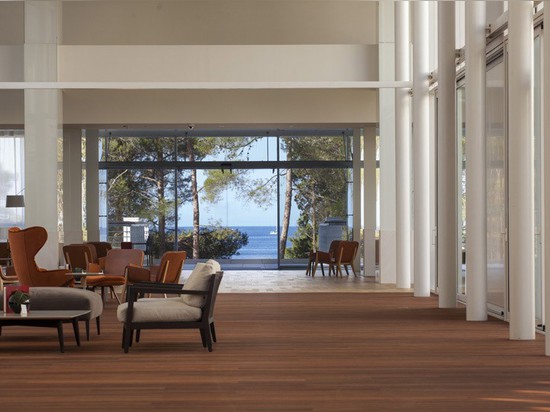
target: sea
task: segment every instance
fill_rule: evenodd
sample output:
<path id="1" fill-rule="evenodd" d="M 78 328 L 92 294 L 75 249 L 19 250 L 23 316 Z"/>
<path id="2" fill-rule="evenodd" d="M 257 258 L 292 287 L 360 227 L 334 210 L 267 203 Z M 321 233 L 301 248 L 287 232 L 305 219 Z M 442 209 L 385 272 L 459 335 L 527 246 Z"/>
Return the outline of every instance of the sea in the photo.
<path id="1" fill-rule="evenodd" d="M 248 245 L 247 245 L 240 249 L 236 255 L 232 256 L 232 259 L 277 259 L 277 245 L 279 237 L 276 226 L 237 226 L 232 228 L 248 234 Z M 293 246 L 290 239 L 297 230 L 297 226 L 290 226 L 287 243 L 287 247 Z"/>

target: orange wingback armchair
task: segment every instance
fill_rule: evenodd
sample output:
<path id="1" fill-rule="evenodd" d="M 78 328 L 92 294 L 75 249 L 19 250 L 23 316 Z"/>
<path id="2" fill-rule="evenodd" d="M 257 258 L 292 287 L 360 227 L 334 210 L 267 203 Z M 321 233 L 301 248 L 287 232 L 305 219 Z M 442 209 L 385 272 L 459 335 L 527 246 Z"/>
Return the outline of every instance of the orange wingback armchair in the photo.
<path id="1" fill-rule="evenodd" d="M 31 228 L 22 229 L 15 227 L 9 229 L 8 234 L 13 265 L 21 285 L 30 286 L 71 286 L 74 282 L 73 278 L 66 275 L 69 271 L 67 270 L 47 270 L 39 268 L 35 261 L 35 256 L 45 244 L 48 236 L 45 228 L 36 226 Z"/>

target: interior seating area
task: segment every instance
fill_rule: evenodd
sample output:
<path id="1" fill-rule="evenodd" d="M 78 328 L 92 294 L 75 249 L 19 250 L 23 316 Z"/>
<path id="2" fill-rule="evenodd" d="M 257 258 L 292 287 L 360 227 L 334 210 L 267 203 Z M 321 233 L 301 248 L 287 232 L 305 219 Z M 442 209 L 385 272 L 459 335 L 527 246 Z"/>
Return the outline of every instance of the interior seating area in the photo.
<path id="1" fill-rule="evenodd" d="M 550 411 L 550 201 L 550 40 L 545 33 L 550 0 L 436 1 L 345 0 L 1 0 L 0 7 L 0 366 L 1 411 L 384 411 Z"/>

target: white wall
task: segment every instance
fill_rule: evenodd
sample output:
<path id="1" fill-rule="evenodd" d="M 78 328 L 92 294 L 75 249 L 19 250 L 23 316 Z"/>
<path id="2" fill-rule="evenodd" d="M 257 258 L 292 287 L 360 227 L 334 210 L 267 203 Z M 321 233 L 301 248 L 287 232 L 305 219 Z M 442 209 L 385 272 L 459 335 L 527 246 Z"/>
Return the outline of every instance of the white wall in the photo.
<path id="1" fill-rule="evenodd" d="M 230 45 L 183 46 L 164 45 L 160 46 L 59 46 L 60 81 L 234 81 L 238 82 L 251 81 L 349 81 L 378 80 L 378 47 L 374 45 Z"/>
<path id="2" fill-rule="evenodd" d="M 378 117 L 378 92 L 374 90 L 351 90 L 85 90 L 68 90 L 64 92 L 64 102 L 63 114 L 65 124 L 183 124 L 187 123 L 208 124 L 213 123 L 232 124 L 329 123 L 360 124 L 376 122 Z"/>
<path id="3" fill-rule="evenodd" d="M 63 28 L 62 45 L 142 45 L 177 44 L 181 45 L 234 44 L 377 44 L 376 2 L 330 0 L 326 1 L 299 0 L 291 1 L 225 0 L 162 1 L 63 1 Z"/>

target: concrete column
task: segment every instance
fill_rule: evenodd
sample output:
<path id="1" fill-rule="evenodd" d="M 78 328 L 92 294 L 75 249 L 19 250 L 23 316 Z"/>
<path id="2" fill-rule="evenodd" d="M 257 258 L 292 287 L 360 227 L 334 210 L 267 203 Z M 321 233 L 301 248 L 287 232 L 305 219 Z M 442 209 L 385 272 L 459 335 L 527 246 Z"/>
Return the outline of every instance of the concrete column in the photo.
<path id="1" fill-rule="evenodd" d="M 534 255 L 533 172 L 533 24 L 533 3 L 529 1 L 509 1 L 509 32 L 508 87 L 510 99 L 508 105 L 509 133 L 509 278 L 510 311 L 510 339 L 535 339 Z"/>
<path id="2" fill-rule="evenodd" d="M 82 166 L 81 129 L 72 128 L 63 130 L 63 216 L 64 244 L 78 243 L 82 243 Z"/>
<path id="3" fill-rule="evenodd" d="M 410 119 L 411 101 L 408 89 L 395 89 L 395 128 L 396 150 L 395 155 L 396 161 L 396 288 L 410 288 L 412 267 L 411 254 L 412 247 L 411 240 L 411 127 Z M 397 1 L 395 5 L 395 81 L 410 81 L 410 24 L 409 1 Z"/>
<path id="4" fill-rule="evenodd" d="M 363 243 L 364 242 L 363 264 L 365 276 L 375 276 L 376 264 L 375 260 L 376 256 L 375 246 L 376 226 L 376 197 L 377 193 L 376 186 L 376 126 L 367 126 L 364 130 L 363 136 L 364 164 L 364 176 L 363 181 L 364 205 L 363 209 L 364 215 Z"/>
<path id="5" fill-rule="evenodd" d="M 457 155 L 456 151 L 455 120 L 456 109 L 455 64 L 455 2 L 438 2 L 438 96 L 437 169 L 438 214 L 437 219 L 438 280 L 439 308 L 452 308 L 456 306 L 457 284 L 457 256 L 458 250 L 457 241 L 458 237 L 456 221 L 457 212 L 456 163 Z"/>
<path id="6" fill-rule="evenodd" d="M 414 296 L 419 297 L 430 297 L 430 251 L 431 247 L 430 214 L 429 137 L 429 60 L 428 45 L 429 41 L 428 12 L 428 3 L 424 1 L 416 1 L 413 5 L 413 105 L 413 145 L 414 201 Z"/>
<path id="7" fill-rule="evenodd" d="M 485 91 L 486 87 L 485 28 L 485 2 L 477 1 L 466 2 L 466 126 L 466 276 L 467 298 L 467 320 L 474 321 L 482 321 L 487 320 L 487 263 L 486 244 L 487 234 L 486 211 L 486 155 L 485 132 Z"/>
<path id="8" fill-rule="evenodd" d="M 86 221 L 87 241 L 100 241 L 99 216 L 99 170 L 98 163 L 99 159 L 98 140 L 98 129 L 86 129 L 86 202 Z"/>
<path id="9" fill-rule="evenodd" d="M 25 226 L 44 226 L 48 233 L 48 240 L 37 256 L 37 264 L 48 269 L 56 268 L 59 263 L 57 164 L 57 141 L 62 135 L 62 99 L 60 91 L 50 90 L 34 90 L 28 89 L 24 91 L 25 133 Z M 25 1 L 25 34 L 24 57 L 24 81 L 57 81 L 57 43 L 59 23 L 59 3 L 55 1 Z"/>
<path id="10" fill-rule="evenodd" d="M 360 242 L 361 236 L 361 179 L 361 131 L 359 128 L 355 128 L 353 132 L 353 208 L 353 240 Z M 361 268 L 360 263 L 361 259 L 361 253 L 359 250 L 355 259 L 354 265 L 357 271 L 356 275 L 360 275 Z"/>
<path id="11" fill-rule="evenodd" d="M 395 122 L 394 118 L 395 108 L 395 100 L 394 91 L 390 89 L 379 89 L 379 120 L 380 196 L 380 283 L 396 283 L 396 191 L 395 186 L 396 182 L 395 143 Z M 379 3 L 379 80 L 394 80 L 394 2 L 384 1 Z"/>
<path id="12" fill-rule="evenodd" d="M 543 276 L 544 291 L 543 298 L 544 316 L 545 324 L 549 325 L 547 329 L 545 340 L 545 352 L 546 356 L 550 356 L 550 260 L 550 120 L 545 120 L 550 118 L 550 82 L 545 80 L 543 94 L 543 120 L 543 140 L 542 144 L 543 150 L 542 169 L 543 177 L 542 181 L 543 183 L 543 208 L 542 206 L 543 220 L 542 239 L 543 245 Z M 546 79 L 550 79 L 550 42 L 547 37 L 543 42 L 543 69 L 542 78 Z M 550 1 L 544 1 L 544 10 L 550 10 Z"/>

